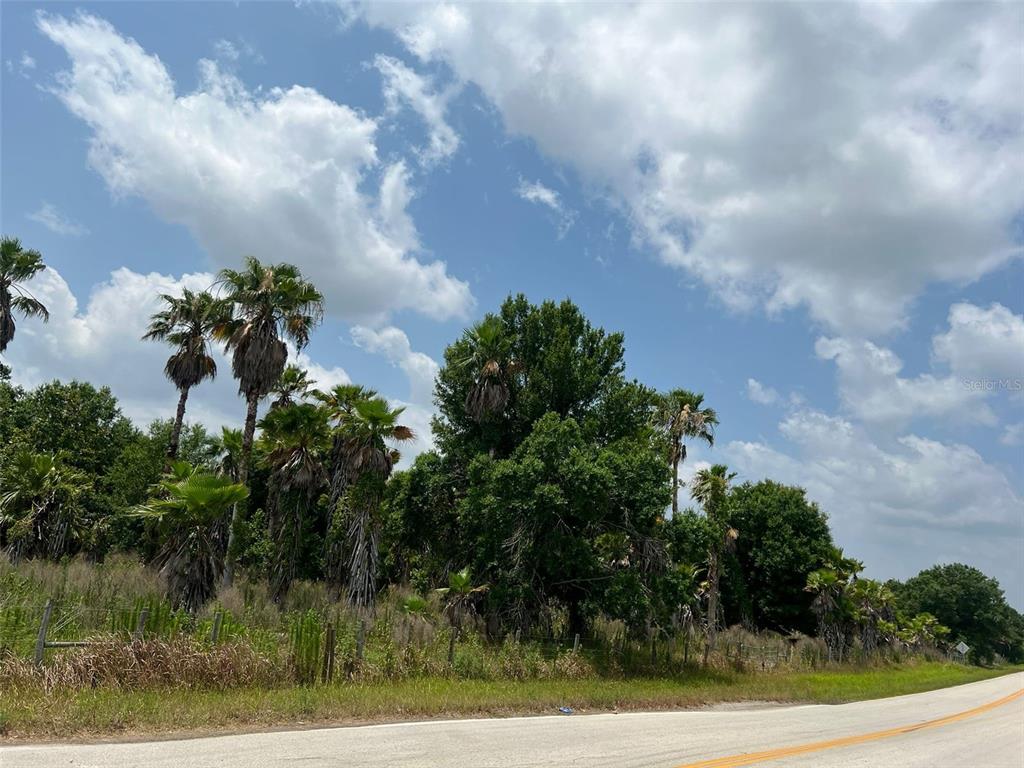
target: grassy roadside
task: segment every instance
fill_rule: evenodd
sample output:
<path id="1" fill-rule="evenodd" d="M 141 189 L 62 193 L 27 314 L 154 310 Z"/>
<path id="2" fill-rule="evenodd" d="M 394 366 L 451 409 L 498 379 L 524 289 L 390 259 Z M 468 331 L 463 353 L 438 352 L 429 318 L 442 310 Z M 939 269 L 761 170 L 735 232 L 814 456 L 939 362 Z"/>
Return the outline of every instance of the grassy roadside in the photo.
<path id="1" fill-rule="evenodd" d="M 678 679 L 482 681 L 423 678 L 395 682 L 270 689 L 241 688 L 218 691 L 165 690 L 129 691 L 98 689 L 50 693 L 35 689 L 0 692 L 0 731 L 3 742 L 78 738 L 131 738 L 149 735 L 191 735 L 286 726 L 324 725 L 437 717 L 554 714 L 559 706 L 570 706 L 581 712 L 688 708 L 723 702 L 759 701 L 836 703 L 906 694 L 982 680 L 1021 670 L 1019 666 L 988 669 L 924 662 L 908 666 L 786 674 L 694 673 Z"/>

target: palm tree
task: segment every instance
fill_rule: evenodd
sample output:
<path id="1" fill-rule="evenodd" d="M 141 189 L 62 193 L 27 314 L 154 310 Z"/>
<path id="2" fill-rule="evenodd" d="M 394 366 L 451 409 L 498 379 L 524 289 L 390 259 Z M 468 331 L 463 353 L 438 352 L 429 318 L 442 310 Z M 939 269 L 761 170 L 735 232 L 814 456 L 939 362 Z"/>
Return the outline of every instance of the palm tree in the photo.
<path id="1" fill-rule="evenodd" d="M 811 606 L 818 620 L 818 634 L 825 642 L 830 662 L 834 659 L 841 661 L 847 642 L 847 627 L 855 609 L 850 596 L 852 586 L 864 565 L 859 561 L 845 556 L 840 548 L 833 547 L 825 567 L 813 571 L 808 575 L 805 590 L 815 596 Z"/>
<path id="2" fill-rule="evenodd" d="M 719 424 L 716 412 L 711 408 L 703 406 L 703 394 L 681 389 L 674 389 L 661 396 L 656 417 L 659 425 L 669 439 L 669 461 L 673 474 L 672 512 L 674 516 L 678 512 L 679 468 L 687 456 L 686 439 L 697 439 L 705 441 L 709 446 L 713 446 L 715 427 Z"/>
<path id="3" fill-rule="evenodd" d="M 206 379 L 213 379 L 216 375 L 217 367 L 209 345 L 209 339 L 215 327 L 225 320 L 226 304 L 208 292 L 194 292 L 185 288 L 180 297 L 162 294 L 164 309 L 154 314 L 143 339 L 165 341 L 175 347 L 164 368 L 165 375 L 176 387 L 180 394 L 174 423 L 167 451 L 168 459 L 176 459 L 189 390 Z"/>
<path id="4" fill-rule="evenodd" d="M 215 470 L 217 474 L 228 477 L 234 482 L 238 482 L 240 470 L 242 435 L 241 430 L 222 427 L 220 438 L 215 438 L 216 461 Z"/>
<path id="5" fill-rule="evenodd" d="M 300 350 L 308 343 L 311 331 L 323 317 L 323 296 L 311 283 L 303 279 L 298 269 L 290 264 L 264 265 L 254 258 L 248 257 L 242 270 L 225 269 L 220 272 L 218 283 L 224 290 L 224 297 L 233 308 L 233 316 L 218 325 L 214 335 L 225 342 L 232 355 L 232 373 L 239 383 L 239 393 L 246 398 L 247 409 L 243 433 L 238 481 L 247 483 L 259 401 L 269 393 L 280 379 L 286 365 L 288 352 L 283 338 L 291 339 Z M 225 583 L 230 584 L 233 577 L 234 546 L 241 509 L 237 506 L 233 512 L 229 534 L 227 563 L 225 569 Z"/>
<path id="6" fill-rule="evenodd" d="M 326 392 L 315 390 L 312 394 L 322 405 L 334 425 L 330 462 L 330 490 L 328 506 L 328 533 L 325 544 L 326 571 L 336 598 L 340 592 L 344 567 L 344 547 L 346 536 L 342 529 L 342 521 L 339 515 L 339 505 L 350 485 L 356 479 L 352 457 L 357 445 L 352 423 L 355 417 L 355 404 L 378 396 L 375 391 L 356 384 L 341 384 Z"/>
<path id="7" fill-rule="evenodd" d="M 727 496 L 729 484 L 736 474 L 730 473 L 725 465 L 718 464 L 696 472 L 691 485 L 691 496 L 702 505 L 709 524 L 711 535 L 708 553 L 707 593 L 708 597 L 707 625 L 708 631 L 708 641 L 705 647 L 704 664 L 706 664 L 716 642 L 719 622 L 719 607 L 721 559 L 726 549 L 733 545 L 738 536 L 738 532 L 727 524 Z"/>
<path id="8" fill-rule="evenodd" d="M 464 618 L 473 611 L 475 600 L 488 589 L 488 585 L 473 585 L 469 567 L 467 566 L 460 571 L 450 573 L 448 579 L 448 586 L 435 590 L 437 594 L 445 598 L 445 613 L 449 620 L 451 627 L 448 654 L 448 662 L 451 666 L 454 662 L 454 653 L 457 640 L 461 632 Z"/>
<path id="9" fill-rule="evenodd" d="M 375 601 L 380 529 L 379 512 L 385 484 L 400 456 L 388 443 L 414 440 L 413 431 L 398 421 L 405 408 L 392 409 L 384 398 L 375 397 L 354 402 L 351 420 L 343 427 L 348 443 L 347 454 L 348 470 L 354 479 L 341 502 L 349 520 L 346 542 L 348 557 L 347 580 L 349 601 L 353 606 L 371 608 Z"/>
<path id="10" fill-rule="evenodd" d="M 289 364 L 283 371 L 278 381 L 270 391 L 276 396 L 271 405 L 272 409 L 290 405 L 305 398 L 313 388 L 313 383 L 309 378 L 308 371 L 294 364 Z"/>
<path id="11" fill-rule="evenodd" d="M 502 413 L 510 400 L 512 378 L 519 368 L 511 356 L 511 344 L 502 321 L 499 317 L 491 315 L 465 332 L 465 338 L 470 351 L 458 364 L 473 371 L 474 381 L 466 396 L 465 407 L 467 414 L 479 423 Z"/>
<path id="12" fill-rule="evenodd" d="M 818 621 L 818 635 L 824 640 L 830 660 L 840 655 L 843 642 L 842 622 L 839 613 L 842 605 L 846 583 L 833 568 L 820 568 L 808 574 L 805 590 L 814 596 L 811 607 Z"/>
<path id="13" fill-rule="evenodd" d="M 46 268 L 40 252 L 30 249 L 23 249 L 19 239 L 5 236 L 0 240 L 0 353 L 4 352 L 15 335 L 14 311 L 18 312 L 24 317 L 39 316 L 45 323 L 50 318 L 47 308 L 27 290 L 24 284 Z"/>
<path id="14" fill-rule="evenodd" d="M 855 617 L 860 627 L 861 646 L 866 653 L 873 653 L 877 650 L 880 640 L 884 634 L 881 629 L 884 622 L 891 622 L 895 620 L 895 597 L 891 589 L 881 582 L 871 579 L 859 579 L 850 587 L 849 594 Z"/>
<path id="15" fill-rule="evenodd" d="M 275 602 L 280 602 L 287 592 L 294 577 L 299 558 L 303 527 L 327 478 L 323 460 L 330 441 L 327 414 L 320 408 L 308 402 L 271 409 L 260 423 L 261 442 L 271 475 L 268 502 L 270 538 L 277 547 L 278 552 L 271 578 L 272 595 Z"/>
<path id="16" fill-rule="evenodd" d="M 0 479 L 0 537 L 7 545 L 9 559 L 16 565 L 22 558 L 43 557 L 55 560 L 72 553 L 76 545 L 82 541 L 88 529 L 82 518 L 81 496 L 92 486 L 85 474 L 65 465 L 62 455 L 34 453 L 23 447 L 9 458 Z"/>
<path id="17" fill-rule="evenodd" d="M 185 462 L 174 462 L 171 470 L 155 488 L 155 497 L 134 511 L 134 516 L 157 520 L 164 541 L 155 561 L 166 581 L 168 595 L 174 604 L 194 614 L 213 597 L 223 566 L 217 533 L 218 528 L 230 509 L 247 498 L 248 490 L 244 485 L 232 482 L 228 477 L 197 471 Z"/>

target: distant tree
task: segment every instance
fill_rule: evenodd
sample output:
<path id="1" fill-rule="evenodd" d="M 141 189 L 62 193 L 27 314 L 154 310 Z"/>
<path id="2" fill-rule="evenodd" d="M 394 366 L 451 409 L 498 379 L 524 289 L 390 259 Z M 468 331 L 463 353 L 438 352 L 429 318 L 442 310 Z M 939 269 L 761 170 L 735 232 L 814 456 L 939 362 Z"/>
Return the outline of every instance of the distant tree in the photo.
<path id="1" fill-rule="evenodd" d="M 15 452 L 4 465 L 0 477 L 0 542 L 6 546 L 10 561 L 16 564 L 23 558 L 42 557 L 57 560 L 76 551 L 88 535 L 91 522 L 83 514 L 81 499 L 90 486 L 87 475 L 66 465 L 60 455 L 35 453 L 23 448 Z"/>
<path id="2" fill-rule="evenodd" d="M 232 371 L 239 384 L 239 392 L 246 400 L 247 406 L 239 466 L 239 482 L 247 484 L 259 401 L 272 391 L 285 369 L 288 354 L 284 339 L 291 339 L 300 350 L 308 343 L 310 332 L 321 321 L 323 313 L 323 297 L 313 284 L 305 280 L 297 268 L 289 264 L 266 265 L 249 256 L 242 270 L 223 269 L 219 275 L 218 284 L 232 308 L 232 316 L 217 326 L 214 335 L 225 342 L 232 355 Z M 230 585 L 233 575 L 234 542 L 241 508 L 236 507 L 232 515 L 224 582 Z"/>
<path id="3" fill-rule="evenodd" d="M 362 608 L 372 608 L 375 602 L 379 567 L 379 550 L 381 519 L 381 508 L 386 482 L 401 455 L 392 445 L 411 441 L 415 437 L 411 429 L 399 422 L 405 408 L 391 408 L 383 398 L 377 397 L 356 402 L 353 409 L 352 420 L 345 425 L 346 437 L 350 442 L 348 461 L 355 480 L 349 487 L 340 503 L 344 506 L 348 522 L 346 542 L 347 562 L 346 580 L 350 604 Z"/>
<path id="4" fill-rule="evenodd" d="M 582 424 L 611 388 L 622 386 L 623 336 L 593 327 L 572 301 L 531 304 L 522 295 L 507 298 L 494 318 L 457 339 L 445 350 L 445 362 L 436 380 L 435 395 L 440 414 L 433 427 L 440 452 L 457 459 L 464 468 L 480 452 L 499 458 L 508 456 L 529 434 L 536 422 L 550 412 Z"/>
<path id="5" fill-rule="evenodd" d="M 356 384 L 339 384 L 327 392 L 315 390 L 310 394 L 322 405 L 333 427 L 329 464 L 329 485 L 328 517 L 325 558 L 328 580 L 336 594 L 341 588 L 345 566 L 345 521 L 338 516 L 339 506 L 350 485 L 358 478 L 356 459 L 360 444 L 358 436 L 356 404 L 379 397 L 375 391 Z"/>
<path id="6" fill-rule="evenodd" d="M 833 547 L 833 543 L 826 516 L 813 502 L 809 502 L 803 489 L 766 480 L 756 483 L 744 483 L 729 491 L 727 515 L 730 525 L 742 533 L 735 543 L 735 560 L 729 565 L 738 566 L 739 574 L 727 573 L 726 592 L 740 581 L 748 603 L 741 606 L 738 594 L 726 594 L 722 596 L 733 612 L 733 621 L 746 620 L 756 626 L 782 631 L 795 631 L 812 634 L 816 620 L 810 609 L 811 596 L 804 590 L 808 573 L 826 565 Z"/>
<path id="7" fill-rule="evenodd" d="M 712 446 L 714 442 L 714 431 L 719 422 L 715 410 L 703 405 L 703 394 L 695 393 L 682 389 L 674 389 L 661 396 L 657 416 L 659 424 L 667 436 L 669 445 L 669 464 L 672 468 L 673 486 L 672 509 L 673 516 L 678 512 L 679 466 L 685 461 L 687 453 L 686 440 L 699 439 Z"/>
<path id="8" fill-rule="evenodd" d="M 221 550 L 218 544 L 218 527 L 234 505 L 244 500 L 248 494 L 247 488 L 225 477 L 197 471 L 185 462 L 175 462 L 169 474 L 159 483 L 157 495 L 146 504 L 136 509 L 134 515 L 157 521 L 162 544 L 155 562 L 165 579 L 169 596 L 175 605 L 194 613 L 203 607 L 214 595 L 223 567 Z"/>
<path id="9" fill-rule="evenodd" d="M 330 438 L 326 412 L 313 404 L 299 403 L 272 408 L 260 422 L 263 459 L 270 469 L 270 484 L 268 505 L 270 537 L 276 548 L 276 559 L 270 579 L 272 596 L 277 603 L 286 595 L 295 576 L 301 551 L 303 530 L 308 522 L 318 496 L 327 483 L 325 460 Z"/>
<path id="10" fill-rule="evenodd" d="M 826 565 L 808 574 L 805 589 L 813 596 L 812 609 L 818 621 L 818 636 L 824 640 L 829 654 L 829 661 L 842 661 L 853 628 L 854 606 L 849 595 L 849 589 L 864 566 L 861 562 L 845 556 L 840 548 L 833 548 Z"/>
<path id="11" fill-rule="evenodd" d="M 296 365 L 288 365 L 282 373 L 279 379 L 270 392 L 276 396 L 270 408 L 278 408 L 292 404 L 305 398 L 313 388 L 313 383 L 309 378 L 308 371 Z"/>
<path id="12" fill-rule="evenodd" d="M 999 583 L 976 568 L 958 563 L 946 565 L 938 565 L 923 571 L 895 589 L 897 607 L 906 616 L 929 613 L 941 624 L 949 628 L 951 642 L 964 641 L 971 649 L 971 657 L 982 663 L 990 663 L 997 653 L 1010 660 L 1024 659 L 1024 635 L 1020 632 L 1019 615 L 1007 604 Z"/>
<path id="13" fill-rule="evenodd" d="M 4 352 L 15 336 L 16 328 L 14 315 L 16 311 L 24 317 L 40 317 L 46 322 L 49 318 L 48 309 L 28 289 L 24 284 L 46 268 L 42 260 L 42 255 L 36 250 L 22 248 L 20 241 L 16 238 L 4 236 L 0 241 L 0 353 Z"/>
<path id="14" fill-rule="evenodd" d="M 476 599 L 488 590 L 488 585 L 474 585 L 469 567 L 449 574 L 448 586 L 436 590 L 437 594 L 442 596 L 445 606 L 444 611 L 449 620 L 451 627 L 451 632 L 448 651 L 448 663 L 453 665 L 456 642 L 462 630 L 465 618 L 473 612 Z"/>
<path id="15" fill-rule="evenodd" d="M 710 538 L 707 557 L 707 620 L 708 636 L 704 658 L 706 665 L 710 654 L 714 649 L 720 622 L 719 609 L 721 565 L 725 552 L 733 546 L 739 534 L 728 522 L 727 496 L 730 483 L 736 473 L 730 473 L 725 465 L 717 464 L 696 473 L 691 484 L 691 494 L 704 510 L 708 523 Z"/>
<path id="16" fill-rule="evenodd" d="M 153 315 L 143 339 L 165 341 L 175 348 L 164 368 L 165 375 L 179 391 L 177 410 L 167 449 L 167 456 L 172 461 L 177 455 L 189 391 L 206 379 L 213 379 L 217 372 L 216 362 L 211 353 L 209 341 L 214 328 L 225 320 L 228 305 L 207 292 L 194 292 L 185 288 L 181 296 L 161 295 L 163 309 Z"/>
<path id="17" fill-rule="evenodd" d="M 659 535 L 669 496 L 667 468 L 659 458 L 659 447 L 642 435 L 604 446 L 594 441 L 577 421 L 550 413 L 537 422 L 528 438 L 506 459 L 493 460 L 484 452 L 468 468 L 467 493 L 457 508 L 464 544 L 473 555 L 473 569 L 490 583 L 489 604 L 504 627 L 530 628 L 551 600 L 567 610 L 569 633 L 585 634 L 593 614 L 604 609 L 630 620 L 636 627 L 650 614 L 648 601 L 637 610 L 631 597 L 645 590 L 644 574 L 662 572 L 668 565 L 665 543 Z"/>
<path id="18" fill-rule="evenodd" d="M 464 337 L 468 349 L 465 357 L 457 363 L 462 366 L 469 368 L 473 374 L 473 383 L 466 395 L 465 408 L 468 415 L 479 423 L 501 414 L 508 403 L 512 392 L 512 380 L 518 368 L 518 364 L 512 357 L 511 342 L 501 318 L 491 315 L 466 331 Z"/>

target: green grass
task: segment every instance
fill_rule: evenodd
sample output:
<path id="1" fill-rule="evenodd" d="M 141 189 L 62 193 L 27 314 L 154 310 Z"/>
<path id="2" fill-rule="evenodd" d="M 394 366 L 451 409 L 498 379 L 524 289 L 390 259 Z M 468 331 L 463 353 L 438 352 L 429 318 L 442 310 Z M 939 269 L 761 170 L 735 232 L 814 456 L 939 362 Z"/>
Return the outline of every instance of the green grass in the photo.
<path id="1" fill-rule="evenodd" d="M 200 733 L 247 730 L 269 727 L 403 720 L 415 718 L 556 713 L 558 706 L 569 706 L 580 712 L 687 708 L 722 702 L 762 701 L 836 703 L 912 693 L 981 680 L 1022 669 L 1018 667 L 990 669 L 933 663 L 807 673 L 754 674 L 694 672 L 676 679 L 619 679 L 492 681 L 422 678 L 388 682 L 271 689 L 238 688 L 222 691 L 163 690 L 131 691 L 100 689 L 47 693 L 35 688 L 4 691 L 0 698 L 0 726 L 5 740 L 54 739 Z"/>

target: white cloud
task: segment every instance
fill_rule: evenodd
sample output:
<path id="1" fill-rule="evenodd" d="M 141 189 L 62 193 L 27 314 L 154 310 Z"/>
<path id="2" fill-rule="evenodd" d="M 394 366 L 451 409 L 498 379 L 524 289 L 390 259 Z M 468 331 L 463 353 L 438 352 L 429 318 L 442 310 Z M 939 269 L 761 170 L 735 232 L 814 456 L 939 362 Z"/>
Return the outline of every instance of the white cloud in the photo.
<path id="1" fill-rule="evenodd" d="M 214 42 L 214 51 L 218 58 L 225 60 L 234 62 L 240 58 L 241 54 L 237 46 L 229 40 L 225 39 L 219 39 Z"/>
<path id="2" fill-rule="evenodd" d="M 569 166 L 623 207 L 638 233 L 667 263 L 691 271 L 733 306 L 778 310 L 805 305 L 814 318 L 845 334 L 874 334 L 900 325 L 911 300 L 930 283 L 972 281 L 1021 254 L 1009 224 L 1024 204 L 1024 118 L 1017 94 L 1024 90 L 1024 61 L 1018 39 L 1019 10 L 1011 4 L 907 4 L 891 12 L 870 4 L 392 4 L 376 3 L 360 7 L 368 21 L 392 29 L 421 61 L 445 61 L 459 79 L 474 82 L 499 110 L 510 133 L 529 137 L 551 159 Z"/>
<path id="3" fill-rule="evenodd" d="M 1024 445 L 1024 421 L 1019 423 L 1011 424 L 1006 426 L 1000 438 L 1000 442 L 1004 445 L 1014 447 Z"/>
<path id="4" fill-rule="evenodd" d="M 26 52 L 23 52 L 20 62 L 20 67 L 23 73 L 36 69 L 37 64 L 36 60 Z"/>
<path id="5" fill-rule="evenodd" d="M 44 226 L 54 233 L 66 236 L 81 236 L 89 233 L 89 229 L 69 219 L 64 215 L 51 203 L 43 201 L 38 209 L 31 213 L 27 214 L 27 218 Z"/>
<path id="6" fill-rule="evenodd" d="M 967 445 L 940 442 L 908 433 L 886 445 L 877 444 L 864 429 L 844 419 L 809 410 L 794 412 L 780 423 L 780 432 L 792 444 L 789 452 L 760 442 L 732 441 L 723 450 L 730 465 L 741 472 L 741 479 L 757 480 L 766 477 L 802 486 L 829 513 L 838 544 L 867 561 L 869 572 L 885 576 L 905 577 L 936 562 L 958 560 L 975 564 L 996 575 L 1013 594 L 1014 602 L 1020 606 L 1024 593 L 1019 567 L 1024 500 L 1003 474 Z"/>
<path id="7" fill-rule="evenodd" d="M 308 88 L 297 86 L 254 92 L 209 60 L 199 61 L 200 83 L 194 92 L 180 95 L 163 62 L 95 16 L 80 14 L 71 19 L 43 13 L 38 16 L 38 28 L 71 57 L 71 69 L 60 76 L 55 92 L 68 109 L 92 128 L 89 161 L 115 194 L 140 195 L 164 219 L 185 225 L 219 265 L 236 265 L 242 254 L 293 261 L 326 293 L 328 310 L 347 318 L 380 320 L 393 310 L 412 308 L 434 319 L 464 314 L 473 302 L 467 284 L 448 275 L 444 262 L 421 263 L 413 255 L 419 246 L 405 208 L 410 196 L 402 164 L 383 167 L 377 156 L 375 121 Z M 381 179 L 378 192 L 371 189 L 376 178 Z"/>
<path id="8" fill-rule="evenodd" d="M 178 278 L 157 273 L 142 274 L 123 268 L 113 271 L 109 280 L 93 288 L 84 309 L 58 271 L 50 267 L 32 280 L 29 288 L 50 310 L 49 324 L 33 318 L 19 323 L 16 337 L 4 353 L 15 383 L 30 388 L 54 379 L 87 381 L 97 386 L 109 386 L 119 400 L 124 414 L 143 427 L 155 418 L 173 418 L 178 396 L 172 384 L 164 377 L 163 368 L 171 349 L 165 344 L 141 340 L 152 314 L 160 307 L 159 294 L 178 294 L 182 289 L 203 290 L 209 288 L 215 277 L 208 273 L 185 274 Z M 190 395 L 186 418 L 215 430 L 222 425 L 238 425 L 244 417 L 244 404 L 237 394 L 237 384 L 232 377 L 230 363 L 219 347 L 214 347 L 219 372 L 215 380 L 202 383 Z M 316 364 L 305 352 L 298 353 L 289 345 L 289 360 L 307 369 L 321 388 L 351 381 L 343 369 Z"/>
<path id="9" fill-rule="evenodd" d="M 820 359 L 833 360 L 836 365 L 840 400 L 845 411 L 872 425 L 899 429 L 915 418 L 930 417 L 965 423 L 995 424 L 995 414 L 985 402 L 986 392 L 966 386 L 958 376 L 938 377 L 927 372 L 911 379 L 898 376 L 903 364 L 899 357 L 889 349 L 864 341 L 822 337 L 816 341 L 815 350 Z"/>
<path id="10" fill-rule="evenodd" d="M 774 389 L 770 387 L 766 387 L 754 378 L 748 378 L 747 383 L 747 396 L 749 400 L 760 404 L 769 405 L 778 402 L 779 398 L 778 392 Z"/>
<path id="11" fill-rule="evenodd" d="M 516 192 L 520 198 L 526 201 L 546 207 L 555 215 L 559 238 L 563 237 L 573 225 L 577 213 L 565 206 L 558 192 L 543 185 L 540 181 L 528 182 L 521 178 Z"/>
<path id="12" fill-rule="evenodd" d="M 434 384 L 439 368 L 437 362 L 424 353 L 412 350 L 408 337 L 401 329 L 391 326 L 378 329 L 374 329 L 363 326 L 354 326 L 351 330 L 351 336 L 356 345 L 370 352 L 384 355 L 392 364 L 400 367 L 409 379 L 410 389 L 409 399 L 415 403 L 429 406 L 432 401 Z"/>
<path id="13" fill-rule="evenodd" d="M 951 306 L 948 319 L 949 331 L 933 338 L 933 357 L 947 364 L 955 375 L 975 380 L 1024 380 L 1024 316 L 1018 315 L 999 303 L 994 303 L 987 309 L 967 303 L 958 303 Z"/>
<path id="14" fill-rule="evenodd" d="M 436 412 L 432 399 L 434 383 L 439 369 L 437 362 L 427 355 L 413 350 L 407 336 L 401 329 L 391 326 L 374 329 L 363 326 L 353 326 L 350 331 L 354 344 L 369 352 L 382 355 L 406 374 L 410 390 L 408 399 L 389 398 L 389 403 L 394 407 L 404 407 L 402 422 L 413 430 L 415 438 L 411 443 L 401 446 L 402 459 L 398 468 L 407 468 L 419 454 L 434 449 L 431 421 Z"/>
<path id="15" fill-rule="evenodd" d="M 445 111 L 454 92 L 438 92 L 431 79 L 420 75 L 397 59 L 379 54 L 374 61 L 374 65 L 382 75 L 384 86 L 383 92 L 389 111 L 394 114 L 400 110 L 403 103 L 411 108 L 425 123 L 429 135 L 428 146 L 418 152 L 421 162 L 428 167 L 452 156 L 456 151 L 460 142 L 459 136 L 445 120 Z"/>

